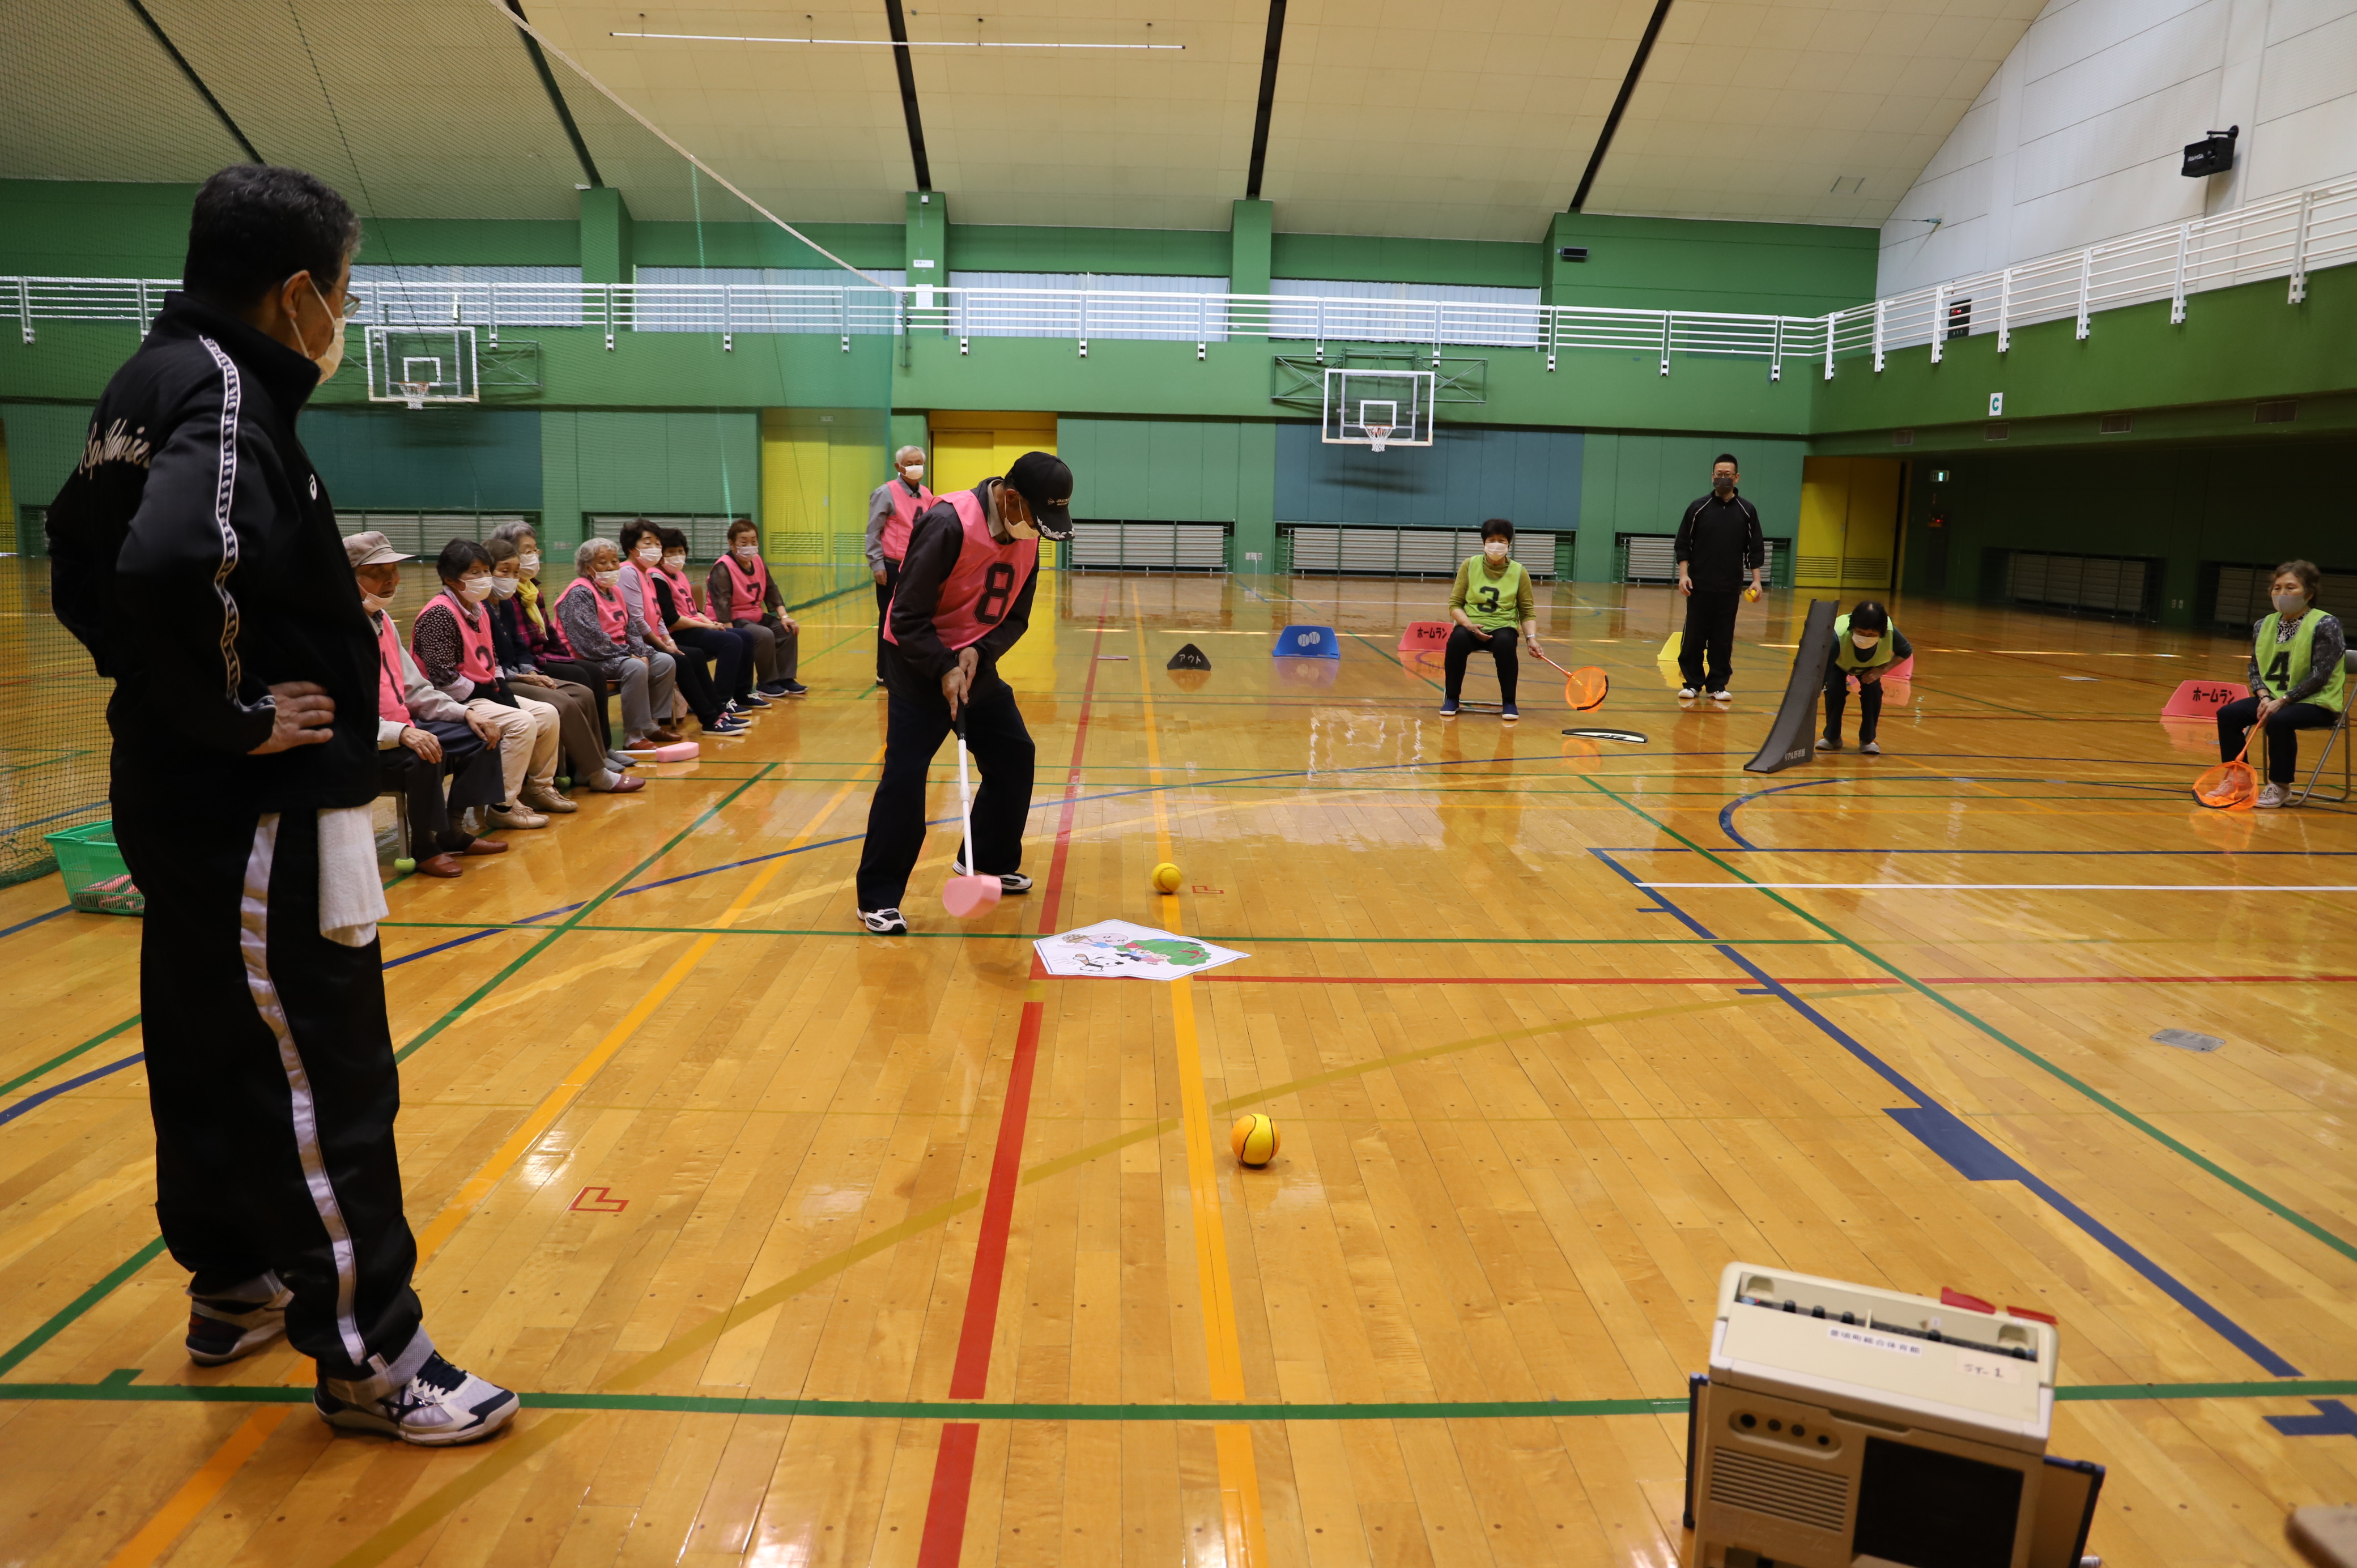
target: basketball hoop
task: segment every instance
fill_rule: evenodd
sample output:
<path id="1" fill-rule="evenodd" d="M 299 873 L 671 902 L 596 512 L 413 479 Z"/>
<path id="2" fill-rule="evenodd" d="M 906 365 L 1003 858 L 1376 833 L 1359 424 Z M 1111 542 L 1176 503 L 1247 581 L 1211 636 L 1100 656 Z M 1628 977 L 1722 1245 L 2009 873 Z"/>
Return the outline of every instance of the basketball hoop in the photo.
<path id="1" fill-rule="evenodd" d="M 1372 452 L 1379 454 L 1383 452 L 1394 427 L 1386 424 L 1370 424 L 1362 427 Z"/>
<path id="2" fill-rule="evenodd" d="M 410 410 L 422 410 L 431 389 L 431 382 L 404 381 L 393 383 L 395 390 Z"/>

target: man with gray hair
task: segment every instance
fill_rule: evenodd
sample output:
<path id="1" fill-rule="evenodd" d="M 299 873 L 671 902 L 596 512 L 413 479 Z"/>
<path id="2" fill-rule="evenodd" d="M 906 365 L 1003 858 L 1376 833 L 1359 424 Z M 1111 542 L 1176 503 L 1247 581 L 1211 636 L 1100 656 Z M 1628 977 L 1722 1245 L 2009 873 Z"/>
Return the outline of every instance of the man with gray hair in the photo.
<path id="1" fill-rule="evenodd" d="M 870 496 L 866 548 L 866 559 L 877 587 L 878 622 L 876 685 L 885 684 L 885 648 L 884 627 L 915 518 L 931 507 L 937 499 L 924 484 L 925 453 L 920 446 L 903 446 L 895 453 L 896 478 L 878 487 Z"/>

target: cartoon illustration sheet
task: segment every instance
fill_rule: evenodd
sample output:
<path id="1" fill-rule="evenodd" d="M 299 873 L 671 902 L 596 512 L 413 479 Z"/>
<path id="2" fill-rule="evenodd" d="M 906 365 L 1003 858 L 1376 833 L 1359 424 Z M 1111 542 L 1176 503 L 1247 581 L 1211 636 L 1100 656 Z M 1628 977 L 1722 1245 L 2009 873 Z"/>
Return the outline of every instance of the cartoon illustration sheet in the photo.
<path id="1" fill-rule="evenodd" d="M 1059 977 L 1135 978 L 1157 981 L 1175 980 L 1251 956 L 1207 941 L 1118 919 L 1111 919 L 1037 940 L 1034 945 L 1049 974 Z"/>

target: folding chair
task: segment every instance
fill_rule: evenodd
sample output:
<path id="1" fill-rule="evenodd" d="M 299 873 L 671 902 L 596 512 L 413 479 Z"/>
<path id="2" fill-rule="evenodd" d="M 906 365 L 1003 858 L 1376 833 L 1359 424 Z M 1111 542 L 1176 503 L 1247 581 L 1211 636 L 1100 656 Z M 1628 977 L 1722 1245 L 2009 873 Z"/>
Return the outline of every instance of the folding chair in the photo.
<path id="1" fill-rule="evenodd" d="M 2304 803 L 2313 792 L 2318 780 L 2337 743 L 2344 742 L 2344 732 L 2348 726 L 2348 714 L 2345 706 L 2330 730 L 2307 787 L 2294 803 Z M 2341 743 L 2340 747 L 2343 760 L 2343 789 L 2336 803 L 2347 803 L 2352 798 L 2352 774 L 2350 746 Z M 2348 688 L 2348 676 L 2357 676 L 2357 650 L 2344 652 L 2344 705 Z"/>

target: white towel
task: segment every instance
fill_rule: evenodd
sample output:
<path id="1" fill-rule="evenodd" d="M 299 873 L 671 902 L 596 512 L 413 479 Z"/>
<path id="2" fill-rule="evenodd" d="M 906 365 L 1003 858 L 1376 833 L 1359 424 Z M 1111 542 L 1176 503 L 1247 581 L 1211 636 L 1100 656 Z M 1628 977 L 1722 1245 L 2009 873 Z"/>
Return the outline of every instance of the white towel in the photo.
<path id="1" fill-rule="evenodd" d="M 348 947 L 363 947 L 376 938 L 376 923 L 389 913 L 377 863 L 372 805 L 317 811 L 317 841 L 319 865 L 318 904 L 321 935 Z"/>

